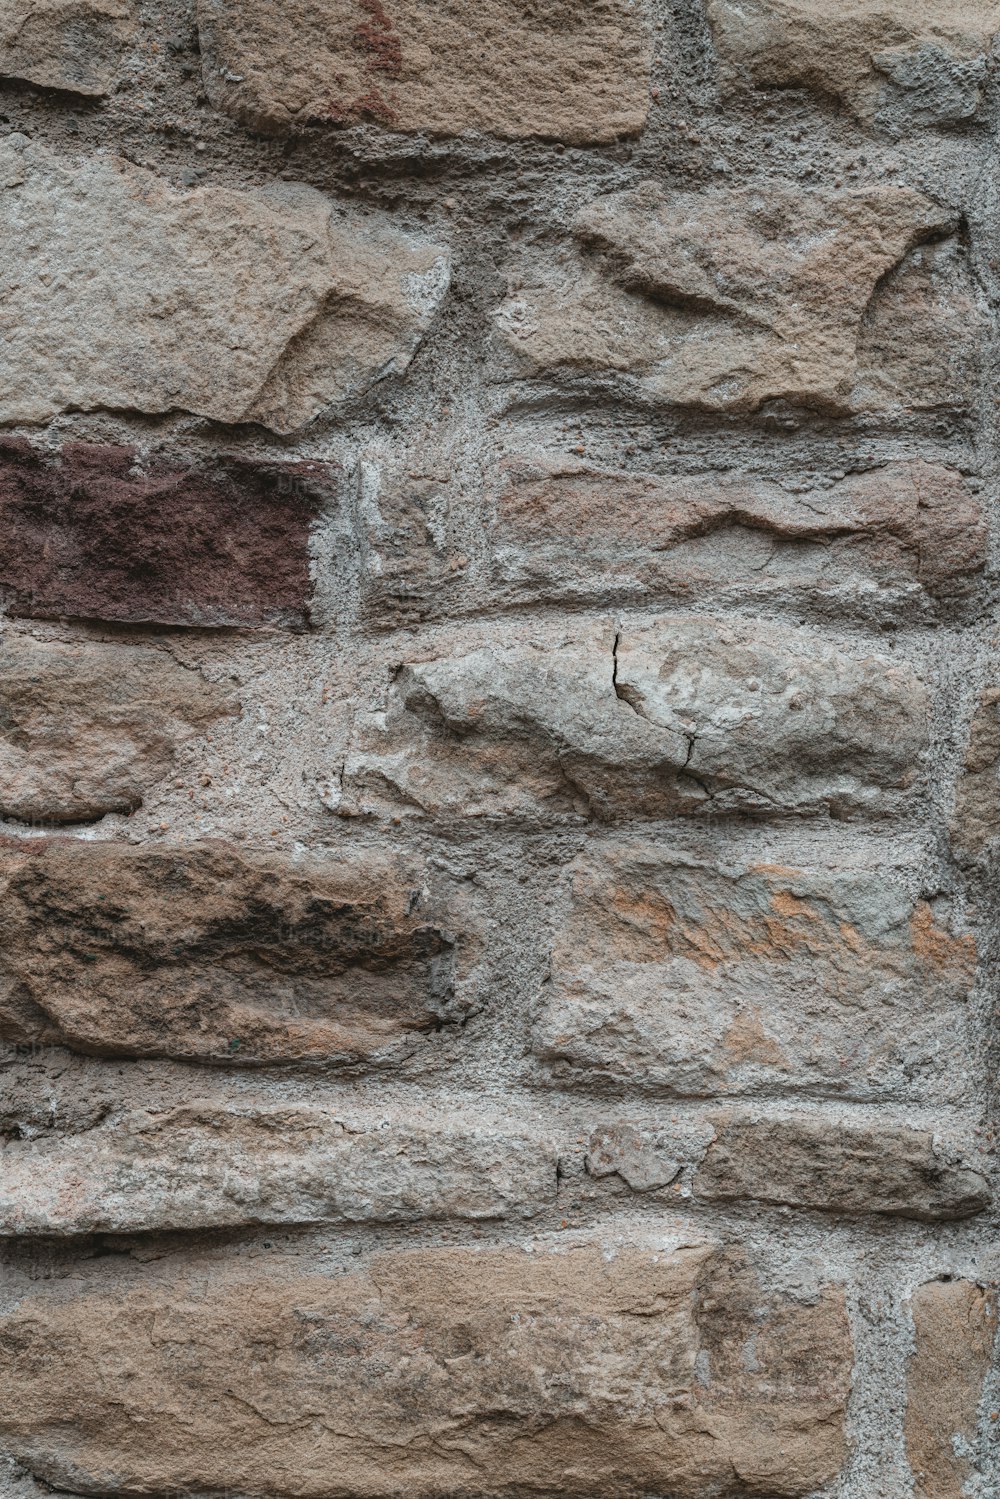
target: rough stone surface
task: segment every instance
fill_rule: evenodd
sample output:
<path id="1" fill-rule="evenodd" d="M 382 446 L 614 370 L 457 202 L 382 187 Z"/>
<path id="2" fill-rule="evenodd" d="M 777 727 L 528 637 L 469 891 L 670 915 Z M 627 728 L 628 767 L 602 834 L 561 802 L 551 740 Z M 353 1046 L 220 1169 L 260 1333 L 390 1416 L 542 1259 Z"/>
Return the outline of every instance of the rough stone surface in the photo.
<path id="1" fill-rule="evenodd" d="M 87 96 L 106 96 L 118 78 L 123 55 L 136 34 L 135 10 L 131 0 L 4 0 L 0 8 L 0 77 L 23 80 L 40 86 Z"/>
<path id="2" fill-rule="evenodd" d="M 886 1124 L 876 1128 L 833 1124 L 826 1119 L 799 1116 L 783 1119 L 743 1119 L 728 1115 L 717 1122 L 717 1137 L 707 1153 L 695 1181 L 695 1192 L 713 1200 L 744 1198 L 840 1214 L 886 1214 L 929 1222 L 965 1218 L 989 1207 L 992 1195 L 986 1178 L 925 1131 Z"/>
<path id="3" fill-rule="evenodd" d="M 0 0 L 0 1499 L 752 1499 L 999 1499 L 1000 1358 L 986 1349 L 999 1273 L 1000 922 L 1000 0 L 246 0 Z"/>
<path id="4" fill-rule="evenodd" d="M 899 187 L 803 194 L 790 187 L 716 189 L 693 194 L 666 192 L 654 182 L 599 198 L 578 213 L 573 228 L 584 258 L 570 258 L 566 267 L 541 259 L 496 314 L 500 334 L 521 376 L 626 377 L 628 391 L 643 399 L 718 412 L 754 412 L 769 402 L 784 401 L 838 415 L 901 404 L 939 404 L 934 355 L 923 348 L 924 381 L 894 395 L 891 372 L 896 316 L 887 335 L 867 348 L 863 338 L 887 276 L 898 269 L 921 244 L 954 231 L 954 219 L 921 195 Z M 947 327 L 930 328 L 931 343 L 947 341 L 951 398 L 962 388 L 961 356 Z M 973 300 L 963 297 L 966 324 L 976 316 Z"/>
<path id="5" fill-rule="evenodd" d="M 541 1143 L 483 1123 L 477 1131 L 458 1121 L 435 1129 L 334 1119 L 326 1111 L 305 1106 L 242 1111 L 194 1103 L 165 1113 L 135 1112 L 63 1141 L 25 1139 L 7 1144 L 0 1154 L 0 1235 L 58 1235 L 198 1230 L 239 1226 L 409 1221 L 424 1218 L 487 1219 L 534 1216 L 556 1195 L 556 1158 Z"/>
<path id="6" fill-rule="evenodd" d="M 64 824 L 94 821 L 112 812 L 131 812 L 141 806 L 147 790 L 168 773 L 180 746 L 222 716 L 237 714 L 240 707 L 231 694 L 178 665 L 166 652 L 140 647 L 68 644 L 6 634 L 0 647 L 0 815 L 27 823 Z"/>
<path id="7" fill-rule="evenodd" d="M 575 631 L 495 634 L 495 643 L 465 654 L 456 640 L 454 654 L 406 664 L 395 671 L 389 713 L 366 732 L 345 763 L 343 809 L 356 815 L 384 805 L 394 810 L 472 816 L 590 816 L 610 820 L 699 811 L 745 811 L 765 815 L 823 809 L 844 817 L 864 807 L 876 811 L 913 782 L 926 737 L 927 697 L 913 670 L 880 657 L 851 655 L 806 632 L 699 617 L 664 617 L 620 629 L 583 624 Z"/>
<path id="8" fill-rule="evenodd" d="M 952 833 L 957 848 L 963 855 L 974 856 L 984 853 L 1000 834 L 1000 703 L 1000 688 L 990 685 L 982 693 L 975 707 L 961 773 L 956 788 Z"/>
<path id="9" fill-rule="evenodd" d="M 862 0 L 837 6 L 823 5 L 820 0 L 706 0 L 715 42 L 724 60 L 764 88 L 813 88 L 850 107 L 863 121 L 912 126 L 949 124 L 971 118 L 980 108 L 993 42 L 1000 29 L 1000 8 L 991 0 Z"/>
<path id="10" fill-rule="evenodd" d="M 183 1058 L 245 1067 L 287 1062 L 348 1066 L 398 1059 L 412 1041 L 459 1016 L 453 993 L 453 937 L 420 912 L 420 892 L 390 860 L 378 857 L 339 862 L 328 867 L 249 856 L 223 844 L 141 848 L 54 841 L 6 849 L 2 860 L 4 928 L 0 1030 L 14 1042 L 64 1045 L 103 1055 Z"/>
<path id="11" fill-rule="evenodd" d="M 367 1270 L 341 1276 L 301 1275 L 186 1279 L 173 1273 L 132 1290 L 120 1285 L 43 1301 L 32 1297 L 0 1321 L 0 1430 L 16 1454 L 50 1484 L 97 1492 L 112 1479 L 122 1493 L 232 1490 L 309 1499 L 370 1495 L 481 1495 L 484 1472 L 494 1492 L 593 1495 L 669 1490 L 683 1499 L 806 1495 L 835 1475 L 846 1453 L 845 1408 L 852 1353 L 840 1289 L 827 1288 L 809 1303 L 767 1293 L 745 1272 L 705 1244 L 668 1251 L 583 1244 L 558 1251 L 444 1249 L 380 1255 Z M 103 1371 L 99 1382 L 79 1380 L 81 1367 Z"/>
<path id="12" fill-rule="evenodd" d="M 977 967 L 973 938 L 950 930 L 929 905 L 911 895 L 914 868 L 897 870 L 841 862 L 824 868 L 714 862 L 682 851 L 641 844 L 578 857 L 569 868 L 571 906 L 557 935 L 533 1037 L 533 1051 L 555 1078 L 597 1085 L 700 1096 L 759 1091 L 799 1091 L 867 1100 L 953 1093 L 962 1087 L 961 1073 L 941 1045 L 942 1034 L 963 1035 L 965 1010 Z"/>
<path id="13" fill-rule="evenodd" d="M 260 464 L 230 458 L 209 469 L 159 461 L 144 466 L 133 448 L 71 442 L 53 456 L 21 439 L 0 440 L 0 580 L 10 614 L 41 618 L 76 617 L 131 622 L 208 626 L 306 625 L 311 586 L 308 548 L 311 521 L 337 497 L 337 470 L 318 463 Z"/>
<path id="14" fill-rule="evenodd" d="M 918 1287 L 911 1298 L 916 1348 L 909 1364 L 906 1427 L 907 1455 L 918 1499 L 963 1499 L 972 1470 L 972 1458 L 984 1382 L 990 1370 L 997 1327 L 996 1293 L 974 1282 L 950 1279 L 933 1281 Z"/>
<path id="15" fill-rule="evenodd" d="M 682 1169 L 682 1164 L 665 1153 L 664 1142 L 642 1131 L 624 1126 L 612 1126 L 594 1133 L 589 1140 L 585 1164 L 587 1173 L 598 1180 L 616 1174 L 635 1192 L 647 1192 L 667 1186 L 676 1180 Z"/>
<path id="16" fill-rule="evenodd" d="M 327 196 L 300 186 L 264 191 L 202 186 L 186 192 L 123 160 L 68 158 L 18 136 L 0 143 L 0 174 L 6 210 L 0 222 L 0 325 L 2 331 L 0 421 L 41 422 L 64 410 L 107 407 L 151 414 L 182 410 L 224 422 L 259 422 L 277 432 L 289 433 L 386 375 L 405 371 L 449 284 L 449 252 L 425 238 L 341 214 Z"/>
<path id="17" fill-rule="evenodd" d="M 669 598 L 692 603 L 710 596 L 734 602 L 810 604 L 825 614 L 861 616 L 948 612 L 972 598 L 987 558 L 982 506 L 957 473 L 935 463 L 894 464 L 794 494 L 777 483 L 726 475 L 680 477 L 604 471 L 581 460 L 509 458 L 496 502 L 491 583 L 505 604 L 596 602 L 612 593 L 624 601 Z M 428 605 L 439 595 L 428 586 Z"/>
<path id="18" fill-rule="evenodd" d="M 648 114 L 649 45 L 642 9 L 628 0 L 594 0 L 583 8 L 558 0 L 526 5 L 520 0 L 489 0 L 472 11 L 459 0 L 446 0 L 429 8 L 416 0 L 331 0 L 321 5 L 277 6 L 265 0 L 199 0 L 198 11 L 206 87 L 214 102 L 254 128 L 271 131 L 318 123 L 345 125 L 368 121 L 390 130 L 450 137 L 475 130 L 510 138 L 553 137 L 576 143 L 609 141 L 640 131 Z"/>

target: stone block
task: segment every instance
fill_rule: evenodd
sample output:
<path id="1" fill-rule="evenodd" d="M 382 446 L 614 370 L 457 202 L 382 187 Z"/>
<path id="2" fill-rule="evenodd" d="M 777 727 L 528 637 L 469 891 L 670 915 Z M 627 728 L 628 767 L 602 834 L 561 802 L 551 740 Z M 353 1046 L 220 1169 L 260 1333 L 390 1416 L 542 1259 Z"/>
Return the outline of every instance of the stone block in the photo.
<path id="1" fill-rule="evenodd" d="M 60 1237 L 96 1233 L 192 1232 L 236 1227 L 409 1222 L 425 1219 L 481 1220 L 532 1217 L 555 1199 L 557 1180 L 555 1151 L 536 1140 L 480 1116 L 475 1127 L 456 1119 L 433 1126 L 339 1116 L 327 1109 L 304 1105 L 281 1107 L 224 1106 L 196 1102 L 166 1111 L 128 1110 L 96 1128 L 67 1136 L 55 1134 L 9 1142 L 4 1149 L 0 1201 L 0 1235 Z"/>
<path id="2" fill-rule="evenodd" d="M 717 1134 L 694 1180 L 694 1195 L 713 1201 L 748 1200 L 850 1216 L 880 1214 L 932 1223 L 967 1218 L 985 1210 L 993 1199 L 986 1177 L 957 1152 L 940 1143 L 931 1132 L 885 1122 L 874 1125 L 843 1124 L 826 1118 L 797 1115 L 786 1118 L 745 1119 L 726 1115 L 717 1121 Z"/>
<path id="3" fill-rule="evenodd" d="M 498 484 L 492 528 L 489 591 L 504 604 L 600 602 L 611 596 L 629 603 L 670 599 L 688 605 L 706 600 L 814 609 L 820 614 L 864 619 L 946 615 L 973 598 L 986 561 L 986 528 L 981 502 L 956 471 L 935 462 L 896 463 L 806 489 L 738 474 L 678 476 L 602 469 L 585 461 L 525 456 L 505 459 Z M 426 612 L 432 612 L 435 594 L 429 567 L 413 544 L 406 551 L 413 572 L 426 579 Z"/>
<path id="4" fill-rule="evenodd" d="M 46 1297 L 29 1297 L 0 1320 L 0 1439 L 17 1460 L 53 1487 L 104 1493 L 267 1493 L 277 1499 L 372 1499 L 491 1493 L 590 1496 L 668 1491 L 680 1499 L 795 1499 L 833 1480 L 846 1458 L 845 1416 L 852 1357 L 842 1289 L 826 1286 L 802 1301 L 766 1289 L 740 1264 L 703 1243 L 670 1250 L 595 1242 L 525 1250 L 447 1248 L 383 1254 L 349 1274 L 305 1274 L 290 1263 L 279 1272 L 185 1275 L 169 1268 L 137 1285 L 70 1282 Z"/>
<path id="5" fill-rule="evenodd" d="M 141 806 L 146 792 L 169 773 L 179 747 L 211 726 L 218 717 L 238 714 L 239 704 L 226 690 L 176 663 L 165 650 L 116 644 L 44 641 L 8 633 L 0 646 L 0 815 L 24 822 L 54 825 L 97 821 L 109 813 L 129 813 Z"/>
<path id="6" fill-rule="evenodd" d="M 0 7 L 0 77 L 20 80 L 45 88 L 91 97 L 107 96 L 117 81 L 124 56 L 136 33 L 135 12 L 131 0 L 4 0 Z"/>
<path id="7" fill-rule="evenodd" d="M 916 1499 L 964 1499 L 967 1480 L 972 1476 L 979 1412 L 985 1380 L 991 1369 L 993 1348 L 997 1327 L 996 1293 L 966 1279 L 931 1281 L 917 1288 L 911 1300 L 916 1345 L 909 1362 L 907 1386 L 906 1452 L 914 1479 Z"/>
<path id="8" fill-rule="evenodd" d="M 809 88 L 847 107 L 864 122 L 894 129 L 958 123 L 973 118 L 980 106 L 994 40 L 1000 29 L 1000 10 L 993 0 L 938 0 L 917 4 L 910 0 L 868 0 L 829 7 L 819 0 L 706 0 L 716 47 L 729 73 L 746 76 L 760 88 Z"/>
<path id="9" fill-rule="evenodd" d="M 374 124 L 391 131 L 453 137 L 476 131 L 516 139 L 538 136 L 579 144 L 607 142 L 641 131 L 649 109 L 650 44 L 641 6 L 628 0 L 591 0 L 584 8 L 562 0 L 527 6 L 520 0 L 487 0 L 472 10 L 460 0 L 439 0 L 432 8 L 413 0 L 327 0 L 323 5 L 275 5 L 272 0 L 199 0 L 198 9 L 206 88 L 213 102 L 256 130 L 278 132 L 308 125 Z"/>
<path id="10" fill-rule="evenodd" d="M 540 818 L 591 817 L 612 821 L 698 812 L 748 812 L 766 816 L 821 812 L 841 816 L 890 810 L 915 777 L 928 732 L 928 694 L 909 665 L 873 654 L 850 653 L 805 630 L 701 616 L 661 616 L 635 625 L 572 619 L 565 626 L 497 627 L 488 644 L 471 649 L 465 631 L 393 668 L 387 712 L 360 721 L 343 771 L 341 812 L 347 815 L 425 815 Z"/>
<path id="11" fill-rule="evenodd" d="M 0 228 L 0 422 L 41 423 L 64 411 L 109 409 L 154 415 L 179 410 L 224 423 L 254 422 L 287 434 L 388 375 L 405 371 L 449 286 L 450 256 L 443 246 L 338 208 L 331 198 L 298 183 L 243 190 L 209 186 L 178 190 L 157 175 L 123 160 L 97 154 L 78 163 L 22 136 L 7 136 L 0 145 L 0 176 L 6 209 Z"/>
<path id="12" fill-rule="evenodd" d="M 679 849 L 636 844 L 579 855 L 569 867 L 570 905 L 553 941 L 550 972 L 532 1034 L 533 1052 L 559 1082 L 680 1095 L 807 1092 L 862 1101 L 969 1096 L 970 1079 L 958 1060 L 968 1024 L 967 1005 L 976 974 L 975 940 L 949 927 L 947 911 L 936 912 L 912 892 L 920 877 L 916 862 L 897 870 L 843 856 L 839 862 L 794 865 L 697 856 Z"/>
<path id="13" fill-rule="evenodd" d="M 335 466 L 307 461 L 271 464 L 226 457 L 211 465 L 162 459 L 143 464 L 133 448 L 68 442 L 55 456 L 17 437 L 0 441 L 0 581 L 10 615 L 44 618 L 67 616 L 134 623 L 252 627 L 270 625 L 305 628 L 310 594 L 309 527 L 321 510 L 336 501 L 339 475 Z"/>
<path id="14" fill-rule="evenodd" d="M 454 993 L 454 936 L 421 910 L 421 891 L 393 857 L 368 856 L 325 865 L 247 854 L 223 843 L 146 847 L 51 840 L 9 848 L 3 853 L 0 901 L 6 938 L 0 962 L 0 1034 L 15 1042 L 60 1045 L 103 1056 L 166 1057 L 241 1067 L 282 1064 L 345 1067 L 400 1061 L 420 1040 L 462 1014 Z"/>
<path id="15" fill-rule="evenodd" d="M 597 199 L 579 212 L 573 224 L 578 250 L 544 258 L 529 254 L 512 274 L 518 286 L 496 312 L 496 322 L 512 379 L 568 383 L 644 404 L 681 406 L 712 413 L 750 414 L 776 402 L 840 418 L 864 412 L 963 409 L 971 401 L 980 358 L 975 333 L 980 315 L 953 216 L 910 188 L 883 185 L 846 190 L 806 190 L 783 184 L 672 193 L 649 183 Z"/>

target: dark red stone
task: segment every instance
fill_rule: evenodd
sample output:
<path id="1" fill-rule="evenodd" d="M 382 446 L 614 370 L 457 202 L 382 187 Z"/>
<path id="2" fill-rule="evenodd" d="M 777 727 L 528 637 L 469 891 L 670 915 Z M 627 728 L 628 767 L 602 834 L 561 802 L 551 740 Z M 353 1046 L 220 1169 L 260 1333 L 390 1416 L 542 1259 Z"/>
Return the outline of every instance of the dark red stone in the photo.
<path id="1" fill-rule="evenodd" d="M 308 544 L 311 522 L 336 494 L 337 467 L 316 462 L 264 463 L 228 456 L 201 466 L 155 462 L 139 469 L 134 448 L 69 442 L 57 454 L 35 447 L 23 439 L 0 439 L 0 582 L 10 614 L 43 618 L 64 616 L 126 622 L 197 626 L 283 626 L 302 629 L 307 623 L 310 591 Z"/>

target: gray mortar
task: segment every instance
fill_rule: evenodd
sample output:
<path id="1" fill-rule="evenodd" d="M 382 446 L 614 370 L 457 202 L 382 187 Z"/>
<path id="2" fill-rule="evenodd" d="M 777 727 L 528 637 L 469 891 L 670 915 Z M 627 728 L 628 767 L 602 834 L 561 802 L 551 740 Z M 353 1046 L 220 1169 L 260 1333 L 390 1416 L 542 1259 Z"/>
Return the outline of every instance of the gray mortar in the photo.
<path id="1" fill-rule="evenodd" d="M 998 964 L 994 864 L 962 869 L 950 856 L 944 831 L 972 708 L 996 656 L 1000 546 L 996 336 L 985 351 L 981 403 L 967 418 L 943 411 L 889 423 L 774 409 L 748 419 L 713 419 L 676 411 L 596 403 L 565 387 L 545 395 L 538 384 L 510 409 L 483 358 L 483 333 L 521 249 L 555 245 L 582 203 L 649 178 L 686 189 L 785 177 L 802 185 L 891 181 L 918 187 L 968 222 L 969 259 L 982 305 L 994 327 L 1000 294 L 1000 100 L 993 80 L 976 123 L 894 138 L 891 109 L 881 135 L 865 135 L 844 112 L 796 90 L 721 104 L 711 43 L 698 0 L 664 0 L 655 6 L 660 98 L 643 141 L 587 150 L 471 139 L 456 143 L 390 139 L 369 126 L 281 141 L 258 139 L 208 107 L 201 92 L 190 7 L 148 0 L 124 86 L 105 103 L 91 104 L 11 83 L 0 87 L 0 129 L 22 131 L 63 151 L 114 150 L 180 184 L 258 185 L 285 177 L 449 241 L 456 257 L 452 294 L 408 373 L 284 440 L 251 426 L 232 430 L 181 415 L 148 420 L 106 413 L 61 416 L 33 440 L 127 441 L 147 452 L 204 454 L 219 446 L 245 454 L 333 459 L 345 464 L 344 501 L 314 535 L 317 627 L 307 636 L 115 629 L 79 624 L 12 627 L 42 638 L 153 641 L 181 662 L 240 689 L 245 715 L 192 745 L 132 818 L 110 816 L 77 836 L 139 843 L 224 836 L 253 847 L 319 855 L 392 844 L 425 858 L 431 883 L 470 894 L 481 933 L 481 1007 L 461 1035 L 440 1037 L 438 1067 L 424 1078 L 341 1079 L 272 1069 L 239 1074 L 179 1063 L 85 1061 L 53 1048 L 1 1057 L 10 1093 L 72 1100 L 70 1128 L 132 1106 L 200 1098 L 310 1101 L 418 1118 L 440 1097 L 493 1107 L 559 1145 L 564 1164 L 558 1204 L 525 1224 L 423 1225 L 12 1244 L 3 1248 L 0 1300 L 6 1308 L 43 1278 L 88 1282 L 113 1253 L 123 1279 L 153 1276 L 181 1255 L 192 1268 L 238 1257 L 263 1275 L 278 1258 L 338 1269 L 391 1245 L 520 1242 L 533 1235 L 679 1238 L 713 1235 L 742 1244 L 771 1280 L 805 1296 L 826 1280 L 848 1283 L 858 1363 L 850 1416 L 853 1456 L 827 1499 L 909 1499 L 910 1481 L 901 1434 L 912 1289 L 937 1275 L 1000 1282 L 999 1212 L 939 1226 L 764 1208 L 695 1206 L 681 1193 L 634 1195 L 615 1177 L 596 1182 L 583 1174 L 581 1141 L 608 1120 L 631 1120 L 697 1139 L 712 1101 L 630 1098 L 533 1085 L 525 1043 L 563 893 L 555 876 L 588 841 L 678 840 L 779 857 L 793 844 L 838 853 L 849 840 L 887 862 L 915 846 L 923 855 L 923 894 L 954 894 L 983 955 L 972 1019 L 975 1053 L 955 1058 L 969 1084 L 965 1106 L 892 1106 L 891 1115 L 932 1129 L 978 1131 L 995 1181 Z M 513 446 L 574 453 L 626 469 L 692 473 L 729 467 L 794 481 L 914 455 L 940 459 L 981 478 L 992 529 L 991 580 L 981 613 L 947 627 L 877 630 L 873 644 L 914 662 L 940 695 L 927 774 L 901 818 L 872 827 L 721 822 L 696 832 L 671 822 L 628 829 L 347 825 L 326 809 L 323 789 L 344 753 L 349 705 L 379 699 L 388 664 L 404 658 L 410 642 L 467 627 L 445 625 L 383 637 L 358 627 L 360 463 L 415 441 L 457 444 L 470 477 L 488 466 L 500 429 Z M 990 1380 L 970 1499 L 1000 1494 L 1000 1446 L 987 1412 L 1000 1406 L 1000 1366 Z M 53 1492 L 0 1458 L 3 1499 L 38 1499 Z M 483 561 L 484 516 L 469 485 L 469 513 L 458 522 L 473 564 Z M 863 629 L 801 617 L 820 637 L 871 642 Z M 832 1104 L 829 1117 L 876 1118 L 876 1108 Z M 32 838 L 40 831 L 7 823 L 5 833 Z M 467 621 L 470 639 L 489 623 Z"/>

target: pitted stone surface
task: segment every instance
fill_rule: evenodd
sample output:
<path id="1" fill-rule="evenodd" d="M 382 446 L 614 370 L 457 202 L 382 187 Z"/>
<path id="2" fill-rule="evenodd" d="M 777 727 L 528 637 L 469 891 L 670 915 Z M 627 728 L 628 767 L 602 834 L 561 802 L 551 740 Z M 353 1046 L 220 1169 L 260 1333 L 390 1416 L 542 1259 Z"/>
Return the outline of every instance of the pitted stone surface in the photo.
<path id="1" fill-rule="evenodd" d="M 8 634 L 0 645 L 0 815 L 24 823 L 65 824 L 95 821 L 110 813 L 135 811 L 148 791 L 170 771 L 180 746 L 207 729 L 220 717 L 238 714 L 240 705 L 231 693 L 176 664 L 166 652 L 148 648 L 45 641 Z"/>
<path id="2" fill-rule="evenodd" d="M 339 0 L 277 7 L 268 0 L 199 0 L 198 9 L 206 88 L 217 104 L 254 128 L 272 131 L 310 124 L 345 125 L 370 122 L 389 130 L 450 137 L 474 130 L 511 138 L 552 137 L 576 143 L 605 142 L 640 131 L 648 114 L 649 41 L 642 8 L 628 0 L 593 0 L 582 8 L 561 0 L 545 0 L 529 7 L 518 0 L 488 0 L 471 10 L 459 0 L 441 0 L 431 8 L 415 0 Z"/>
<path id="3" fill-rule="evenodd" d="M 942 1034 L 961 1036 L 977 967 L 972 936 L 948 930 L 927 904 L 910 894 L 916 872 L 845 863 L 824 867 L 716 862 L 649 844 L 632 844 L 606 853 L 580 854 L 569 868 L 570 908 L 558 932 L 533 1033 L 533 1051 L 555 1078 L 624 1090 L 703 1096 L 749 1092 L 807 1092 L 859 1100 L 961 1095 L 969 1083 L 941 1043 Z"/>
<path id="4" fill-rule="evenodd" d="M 244 855 L 223 843 L 146 849 L 111 844 L 50 841 L 5 849 L 0 863 L 5 929 L 0 1027 L 8 1039 L 25 1043 L 58 1044 L 101 1055 L 179 1058 L 247 1067 L 276 1064 L 347 1066 L 398 1060 L 421 1036 L 460 1016 L 453 992 L 453 936 L 420 913 L 420 889 L 407 882 L 404 869 L 381 857 L 336 862 L 328 867 Z"/>
<path id="5" fill-rule="evenodd" d="M 221 422 L 258 422 L 279 433 L 289 433 L 388 374 L 404 372 L 449 286 L 449 253 L 426 238 L 341 214 L 325 195 L 296 184 L 266 191 L 205 187 L 184 191 L 122 159 L 61 157 L 22 137 L 10 137 L 0 145 L 0 171 L 6 211 L 0 224 L 0 421 L 42 422 L 70 408 L 128 410 L 151 414 L 183 410 Z"/>
<path id="6" fill-rule="evenodd" d="M 24 1139 L 5 1148 L 0 1196 L 0 1235 L 61 1235 L 218 1229 L 240 1226 L 413 1221 L 423 1218 L 490 1219 L 532 1217 L 556 1196 L 556 1159 L 540 1141 L 507 1132 L 496 1121 L 473 1130 L 456 1118 L 435 1128 L 331 1117 L 325 1110 L 306 1107 L 229 1109 L 196 1103 L 161 1113 L 136 1111 L 63 1141 Z"/>
<path id="7" fill-rule="evenodd" d="M 993 0 L 859 0 L 832 7 L 815 0 L 706 0 L 715 42 L 723 59 L 762 87 L 813 88 L 848 106 L 864 120 L 913 126 L 949 124 L 974 117 L 981 103 L 994 39 L 1000 30 L 1000 9 Z"/>
<path id="8" fill-rule="evenodd" d="M 612 821 L 708 810 L 774 814 L 826 810 L 840 815 L 885 809 L 914 781 L 927 733 L 928 694 L 910 668 L 875 656 L 852 656 L 803 631 L 701 617 L 662 617 L 616 631 L 612 624 L 581 622 L 575 631 L 496 632 L 493 644 L 465 654 L 456 639 L 451 654 L 409 662 L 394 672 L 390 712 L 358 731 L 359 744 L 345 761 L 343 811 L 357 815 L 379 810 L 479 817 L 592 817 Z"/>
<path id="9" fill-rule="evenodd" d="M 124 54 L 136 35 L 136 10 L 131 0 L 4 0 L 0 7 L 0 77 L 22 80 L 44 87 L 87 96 L 107 95 L 119 77 Z"/>
<path id="10" fill-rule="evenodd" d="M 207 626 L 306 625 L 311 587 L 309 550 L 310 526 L 322 510 L 336 504 L 340 476 L 334 466 L 315 463 L 261 464 L 225 458 L 209 466 L 171 464 L 160 459 L 146 466 L 134 449 L 96 444 L 68 443 L 56 458 L 22 439 L 0 440 L 0 580 L 11 614 L 40 618 L 78 617 L 129 622 Z"/>
<path id="11" fill-rule="evenodd" d="M 483 1472 L 500 1494 L 605 1495 L 612 1484 L 634 1493 L 667 1487 L 685 1499 L 806 1494 L 835 1475 L 846 1454 L 845 1408 L 852 1354 L 841 1289 L 830 1286 L 806 1303 L 771 1293 L 708 1244 L 668 1251 L 583 1243 L 559 1251 L 436 1249 L 376 1256 L 368 1271 L 338 1276 L 279 1274 L 190 1280 L 171 1272 L 135 1289 L 113 1285 L 39 1301 L 31 1297 L 0 1321 L 0 1434 L 48 1482 L 99 1490 L 113 1473 L 122 1492 L 233 1489 L 306 1499 L 481 1494 Z M 99 1385 L 80 1383 L 80 1368 L 103 1369 Z M 756 1349 L 751 1369 L 743 1355 L 748 1336 Z"/>
<path id="12" fill-rule="evenodd" d="M 866 348 L 861 334 L 882 301 L 896 289 L 883 281 L 925 242 L 940 239 L 956 228 L 953 218 L 918 192 L 889 186 L 869 190 L 801 192 L 787 185 L 671 193 L 650 182 L 635 189 L 599 198 L 579 212 L 573 224 L 581 255 L 527 262 L 517 289 L 497 311 L 496 323 L 515 376 L 616 379 L 625 395 L 659 404 L 673 404 L 715 413 L 756 411 L 768 402 L 785 401 L 839 416 L 893 405 L 892 391 L 879 388 L 880 366 L 902 356 L 892 347 Z M 931 341 L 952 343 L 944 307 L 929 311 Z M 974 341 L 966 338 L 953 372 L 951 396 L 962 389 L 961 361 L 975 362 Z M 897 395 L 901 402 L 938 401 L 924 382 Z M 976 316 L 974 298 L 964 293 L 961 268 L 955 267 L 956 294 L 966 305 L 966 321 Z"/>

